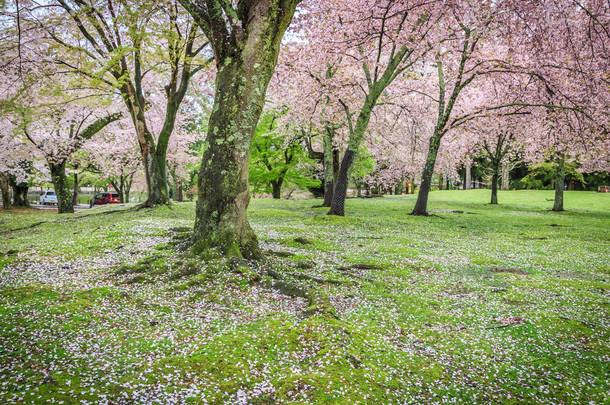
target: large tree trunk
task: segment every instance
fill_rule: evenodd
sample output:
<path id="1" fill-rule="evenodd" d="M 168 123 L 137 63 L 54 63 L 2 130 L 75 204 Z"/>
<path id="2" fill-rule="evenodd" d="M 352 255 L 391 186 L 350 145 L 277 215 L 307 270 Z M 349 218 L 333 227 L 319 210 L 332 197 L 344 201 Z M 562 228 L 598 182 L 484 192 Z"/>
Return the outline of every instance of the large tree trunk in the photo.
<path id="1" fill-rule="evenodd" d="M 509 190 L 510 184 L 510 175 L 509 162 L 505 160 L 502 164 L 501 186 L 501 189 L 507 191 L 505 190 Z"/>
<path id="2" fill-rule="evenodd" d="M 189 1 L 180 0 L 208 35 L 214 48 L 217 67 L 214 105 L 209 119 L 207 139 L 209 146 L 204 153 L 198 179 L 198 197 L 193 239 L 193 251 L 198 254 L 213 248 L 225 256 L 252 259 L 262 259 L 261 253 L 256 236 L 247 219 L 246 212 L 250 197 L 248 180 L 250 151 L 253 137 L 264 103 L 267 87 L 274 71 L 283 35 L 293 16 L 297 2 L 292 0 L 261 0 L 254 3 L 241 1 L 238 11 L 242 19 L 238 25 L 230 28 L 236 32 L 228 32 L 227 23 L 217 10 L 212 12 Z"/>
<path id="3" fill-rule="evenodd" d="M 472 189 L 471 167 L 471 166 L 468 162 L 465 167 L 465 177 L 464 188 L 465 190 L 469 190 Z"/>
<path id="4" fill-rule="evenodd" d="M 565 167 L 565 158 L 563 157 L 557 162 L 557 171 L 555 181 L 555 194 L 554 205 L 552 211 L 559 212 L 564 211 L 563 203 L 564 197 L 564 189 Z"/>
<path id="5" fill-rule="evenodd" d="M 255 128 L 262 110 L 263 98 L 255 96 L 255 90 L 262 83 L 254 83 L 253 74 L 248 74 L 237 54 L 235 58 L 227 58 L 222 64 L 217 74 L 216 83 L 217 88 L 213 111 L 210 117 L 207 141 L 210 145 L 204 153 L 198 180 L 199 197 L 196 208 L 196 219 L 193 240 L 195 252 L 199 253 L 217 247 L 222 255 L 257 259 L 262 258 L 257 239 L 246 217 L 246 211 L 250 200 L 248 178 L 250 148 Z"/>
<path id="6" fill-rule="evenodd" d="M 333 150 L 332 139 L 332 134 L 329 134 L 328 128 L 323 139 L 324 161 L 324 201 L 322 205 L 324 207 L 329 207 L 331 206 L 334 193 L 335 179 L 336 181 L 334 166 L 334 158 L 335 154 Z"/>
<path id="7" fill-rule="evenodd" d="M 10 198 L 9 187 L 10 175 L 6 172 L 0 172 L 0 189 L 2 194 L 3 210 L 11 210 L 12 206 Z"/>
<path id="8" fill-rule="evenodd" d="M 51 176 L 57 198 L 58 213 L 74 213 L 74 209 L 65 172 L 66 161 L 59 163 L 49 163 L 49 167 L 51 174 Z"/>
<path id="9" fill-rule="evenodd" d="M 427 205 L 435 163 L 436 163 L 436 158 L 440 145 L 441 135 L 435 131 L 429 142 L 429 148 L 424 169 L 422 175 L 422 180 L 416 203 L 411 215 L 422 216 L 428 216 Z"/>
<path id="10" fill-rule="evenodd" d="M 28 194 L 29 186 L 14 185 L 12 186 L 13 192 L 13 206 L 22 207 L 28 207 L 30 206 L 28 198 Z M 26 183 L 20 183 L 23 184 L 28 184 Z"/>

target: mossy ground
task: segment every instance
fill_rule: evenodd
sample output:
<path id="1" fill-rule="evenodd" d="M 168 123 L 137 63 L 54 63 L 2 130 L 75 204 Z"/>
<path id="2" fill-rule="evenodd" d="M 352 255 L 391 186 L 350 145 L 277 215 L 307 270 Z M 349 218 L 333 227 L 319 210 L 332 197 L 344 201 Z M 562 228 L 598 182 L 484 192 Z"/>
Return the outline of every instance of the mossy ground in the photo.
<path id="1" fill-rule="evenodd" d="M 31 209 L 0 214 L 0 403 L 128 404 L 205 403 L 497 403 L 608 403 L 610 386 L 610 194 L 566 192 L 566 213 L 549 212 L 553 192 L 499 192 L 499 206 L 488 206 L 489 190 L 432 192 L 429 217 L 409 217 L 415 198 L 410 196 L 347 201 L 345 218 L 329 217 L 311 201 L 251 200 L 249 219 L 267 253 L 274 269 L 327 293 L 339 316 L 306 316 L 307 302 L 267 288 L 263 276 L 218 261 L 196 262 L 181 253 L 175 243 L 194 222 L 194 203 L 175 204 L 173 211 L 166 208 L 90 216 L 116 207 L 104 207 L 65 216 Z M 41 221 L 47 221 L 31 228 L 13 231 Z"/>

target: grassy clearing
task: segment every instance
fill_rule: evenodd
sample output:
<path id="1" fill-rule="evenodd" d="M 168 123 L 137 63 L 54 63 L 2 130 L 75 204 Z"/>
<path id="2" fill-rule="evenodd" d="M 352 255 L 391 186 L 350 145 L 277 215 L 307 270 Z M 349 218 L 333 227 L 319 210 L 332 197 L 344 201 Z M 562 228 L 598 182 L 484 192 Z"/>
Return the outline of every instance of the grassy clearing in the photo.
<path id="1" fill-rule="evenodd" d="M 175 250 L 175 236 L 193 225 L 194 203 L 176 204 L 175 209 L 88 215 L 113 209 L 106 207 L 66 216 L 33 210 L 0 214 L 0 403 L 148 404 L 153 403 L 324 403 L 609 403 L 610 359 L 610 195 L 580 192 L 566 192 L 566 213 L 550 213 L 552 192 L 527 191 L 499 192 L 500 206 L 488 206 L 489 190 L 432 192 L 430 209 L 436 215 L 424 218 L 407 216 L 416 201 L 410 196 L 347 201 L 347 218 L 330 218 L 310 201 L 252 200 L 249 216 L 274 269 L 328 293 L 339 317 L 304 315 L 308 303 L 267 288 L 264 276 L 231 268 L 220 261 L 194 264 Z"/>

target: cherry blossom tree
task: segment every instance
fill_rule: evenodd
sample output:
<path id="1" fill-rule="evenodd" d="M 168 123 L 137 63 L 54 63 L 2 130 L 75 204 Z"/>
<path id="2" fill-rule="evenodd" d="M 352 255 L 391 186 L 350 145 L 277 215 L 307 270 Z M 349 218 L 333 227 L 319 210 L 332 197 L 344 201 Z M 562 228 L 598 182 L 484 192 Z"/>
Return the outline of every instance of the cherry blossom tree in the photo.
<path id="1" fill-rule="evenodd" d="M 23 116 L 24 121 L 21 125 L 25 135 L 42 153 L 47 161 L 58 200 L 58 213 L 73 213 L 74 209 L 69 191 L 69 186 L 66 180 L 66 165 L 72 153 L 78 150 L 84 142 L 90 139 L 107 125 L 119 119 L 121 114 L 113 113 L 99 117 L 95 115 L 93 111 L 86 107 L 75 111 L 59 111 L 54 108 L 52 112 L 34 113 L 30 112 L 28 119 Z"/>
<path id="2" fill-rule="evenodd" d="M 43 5 L 33 1 L 21 5 L 19 12 L 24 26 L 28 24 L 55 53 L 46 57 L 50 63 L 55 64 L 87 81 L 88 85 L 118 91 L 133 122 L 134 132 L 140 147 L 147 181 L 148 199 L 142 206 L 153 206 L 168 203 L 167 180 L 165 164 L 169 140 L 174 129 L 179 107 L 186 95 L 191 78 L 208 64 L 198 58 L 207 47 L 207 43 L 198 32 L 197 26 L 176 1 L 147 2 L 133 2 L 128 0 L 89 2 L 65 0 L 54 0 Z M 158 103 L 165 108 L 161 117 L 151 117 L 148 112 L 151 103 Z M 155 134 L 151 128 L 151 120 L 161 118 L 162 122 Z"/>
<path id="3" fill-rule="evenodd" d="M 518 143 L 524 139 L 526 134 L 527 128 L 515 114 L 509 116 L 488 118 L 480 120 L 473 125 L 469 126 L 467 134 L 471 136 L 476 140 L 472 152 L 482 154 L 489 164 L 491 171 L 491 199 L 490 204 L 498 204 L 498 191 L 502 165 L 506 163 L 510 158 L 510 154 L 516 151 Z"/>
<path id="4" fill-rule="evenodd" d="M 183 111 L 180 116 L 179 124 L 176 128 L 176 136 L 171 138 L 168 150 L 167 159 L 167 165 L 171 178 L 172 195 L 175 200 L 182 201 L 183 197 L 183 185 L 185 180 L 188 181 L 190 173 L 196 169 L 201 157 L 201 148 L 205 139 L 205 133 L 199 129 L 199 118 L 190 111 Z"/>
<path id="5" fill-rule="evenodd" d="M 14 132 L 18 127 L 10 120 L 8 115 L 5 112 L 0 119 L 0 189 L 2 193 L 3 209 L 8 210 L 12 208 L 10 196 L 11 178 L 18 184 L 23 183 L 27 183 L 31 174 L 24 170 L 21 162 L 28 162 L 28 159 L 32 159 L 32 152 L 31 148 L 17 137 Z"/>
<path id="6" fill-rule="evenodd" d="M 137 140 L 133 135 L 132 125 L 125 117 L 117 122 L 112 131 L 105 131 L 102 135 L 85 144 L 83 148 L 87 154 L 86 158 L 92 166 L 91 171 L 97 173 L 105 179 L 107 184 L 111 184 L 114 189 L 119 195 L 120 203 L 128 203 L 130 198 L 130 192 L 134 177 L 141 172 L 141 155 Z"/>
<path id="7" fill-rule="evenodd" d="M 332 61 L 328 60 L 331 56 L 327 54 L 315 53 L 309 43 L 293 42 L 286 45 L 280 55 L 280 62 L 270 86 L 270 90 L 274 99 L 281 100 L 287 111 L 280 119 L 286 124 L 297 127 L 306 143 L 309 158 L 319 160 L 323 165 L 323 181 L 324 199 L 321 207 L 331 207 L 334 191 L 340 168 L 340 149 L 344 142 L 344 131 L 347 125 L 342 107 L 337 100 L 339 95 L 344 99 L 348 96 L 341 84 L 344 81 L 335 75 L 345 75 L 345 71 L 337 69 L 342 58 Z"/>
<path id="8" fill-rule="evenodd" d="M 342 99 L 338 100 L 344 111 L 349 137 L 346 150 L 343 156 L 329 215 L 343 215 L 350 167 L 364 138 L 374 109 L 386 89 L 400 76 L 413 67 L 428 50 L 426 38 L 438 21 L 438 6 L 433 2 L 414 2 L 408 3 L 389 1 L 362 1 L 355 2 L 315 2 L 309 3 L 298 28 L 304 29 L 313 51 L 322 54 L 327 54 L 325 63 L 321 64 L 322 69 L 330 62 L 339 59 L 341 64 L 351 66 L 350 72 L 358 72 L 350 80 L 352 89 L 357 93 L 352 102 Z"/>
<path id="9" fill-rule="evenodd" d="M 37 157 L 36 152 L 29 144 L 20 139 L 17 129 L 17 125 L 12 119 L 15 106 L 37 79 L 31 72 L 41 72 L 36 64 L 31 63 L 27 49 L 20 49 L 16 33 L 8 28 L 1 44 L 0 61 L 0 187 L 2 191 L 4 209 L 10 209 L 12 204 L 9 198 L 9 187 L 13 186 L 14 206 L 28 206 L 27 193 L 27 185 L 33 174 L 32 165 L 33 159 Z M 1 21 L 6 24 L 6 18 Z"/>

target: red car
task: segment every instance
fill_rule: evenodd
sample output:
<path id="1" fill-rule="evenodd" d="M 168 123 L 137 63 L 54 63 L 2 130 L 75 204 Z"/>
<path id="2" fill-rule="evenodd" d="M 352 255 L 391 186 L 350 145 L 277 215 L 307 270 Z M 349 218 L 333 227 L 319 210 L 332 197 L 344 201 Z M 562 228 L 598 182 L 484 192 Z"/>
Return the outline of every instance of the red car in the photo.
<path id="1" fill-rule="evenodd" d="M 118 193 L 110 192 L 102 192 L 104 193 L 99 193 L 95 195 L 95 197 L 90 200 L 90 207 L 93 207 L 95 205 L 109 204 L 114 203 L 118 203 L 120 202 L 120 198 Z"/>

